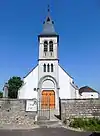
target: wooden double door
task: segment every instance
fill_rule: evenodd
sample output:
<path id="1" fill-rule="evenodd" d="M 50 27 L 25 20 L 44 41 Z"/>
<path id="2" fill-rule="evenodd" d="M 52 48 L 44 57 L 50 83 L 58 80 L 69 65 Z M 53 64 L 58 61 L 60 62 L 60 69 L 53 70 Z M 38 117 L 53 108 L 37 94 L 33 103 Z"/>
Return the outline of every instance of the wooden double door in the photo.
<path id="1" fill-rule="evenodd" d="M 47 108 L 51 109 L 54 109 L 55 107 L 55 94 L 54 90 L 43 90 L 42 93 L 42 98 L 41 105 L 42 109 L 49 109 Z"/>

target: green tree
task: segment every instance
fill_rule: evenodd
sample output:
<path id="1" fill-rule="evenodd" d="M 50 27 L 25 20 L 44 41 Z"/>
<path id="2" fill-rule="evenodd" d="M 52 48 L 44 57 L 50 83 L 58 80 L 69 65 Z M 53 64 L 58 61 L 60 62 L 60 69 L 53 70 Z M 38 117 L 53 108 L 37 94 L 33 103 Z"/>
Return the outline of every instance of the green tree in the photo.
<path id="1" fill-rule="evenodd" d="M 8 80 L 8 86 L 9 84 L 8 91 L 8 97 L 11 98 L 17 98 L 18 91 L 21 86 L 22 86 L 23 82 L 24 81 L 20 79 L 22 78 L 15 76 L 14 76 Z"/>
<path id="2" fill-rule="evenodd" d="M 0 91 L 0 98 L 4 97 L 3 96 L 3 92 Z"/>

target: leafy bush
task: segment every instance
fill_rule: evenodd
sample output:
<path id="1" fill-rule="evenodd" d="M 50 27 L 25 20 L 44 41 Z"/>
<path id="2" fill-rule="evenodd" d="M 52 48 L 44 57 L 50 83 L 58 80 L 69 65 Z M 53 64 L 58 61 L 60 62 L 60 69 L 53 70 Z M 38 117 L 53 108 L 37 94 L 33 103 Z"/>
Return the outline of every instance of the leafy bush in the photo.
<path id="1" fill-rule="evenodd" d="M 3 96 L 3 92 L 0 91 L 0 98 L 4 97 Z"/>
<path id="2" fill-rule="evenodd" d="M 69 126 L 72 127 L 77 128 L 81 128 L 85 130 L 94 131 L 100 131 L 100 119 L 96 118 L 74 118 L 73 121 L 72 120 Z"/>
<path id="3" fill-rule="evenodd" d="M 22 86 L 23 82 L 23 80 L 21 80 L 21 77 L 14 76 L 8 80 L 8 86 L 9 84 L 8 90 L 8 94 L 9 98 L 17 98 L 19 88 Z"/>

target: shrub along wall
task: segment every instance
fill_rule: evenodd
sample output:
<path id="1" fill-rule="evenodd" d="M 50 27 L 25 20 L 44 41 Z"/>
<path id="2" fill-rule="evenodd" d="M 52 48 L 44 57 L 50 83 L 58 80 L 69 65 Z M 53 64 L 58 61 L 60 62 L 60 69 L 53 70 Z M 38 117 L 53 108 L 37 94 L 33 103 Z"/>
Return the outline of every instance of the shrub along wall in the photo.
<path id="1" fill-rule="evenodd" d="M 87 131 L 100 131 L 100 119 L 96 118 L 92 117 L 94 118 L 83 118 L 85 119 L 80 118 L 76 118 L 72 120 L 71 121 L 69 125 L 70 127 L 83 129 Z"/>

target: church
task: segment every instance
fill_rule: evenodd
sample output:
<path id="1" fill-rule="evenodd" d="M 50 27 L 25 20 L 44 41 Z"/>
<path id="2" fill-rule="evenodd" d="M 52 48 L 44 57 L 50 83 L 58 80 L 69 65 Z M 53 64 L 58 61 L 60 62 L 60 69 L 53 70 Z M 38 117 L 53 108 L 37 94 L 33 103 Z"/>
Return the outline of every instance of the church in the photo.
<path id="1" fill-rule="evenodd" d="M 55 30 L 54 25 L 54 23 L 51 18 L 50 13 L 48 8 L 48 14 L 43 24 L 43 28 L 42 33 L 41 32 L 38 36 L 39 51 L 38 62 L 37 66 L 30 71 L 24 78 L 24 82 L 23 86 L 19 89 L 18 94 L 18 98 L 21 99 L 36 99 L 42 103 L 43 101 L 49 98 L 50 105 L 50 109 L 51 108 L 59 109 L 59 97 L 62 99 L 68 99 L 77 98 L 78 92 L 78 88 L 74 83 L 73 78 L 60 66 L 59 61 L 59 56 L 58 58 L 59 52 L 59 36 Z M 46 106 L 47 101 L 43 103 L 42 106 Z"/>
<path id="2" fill-rule="evenodd" d="M 30 71 L 24 78 L 24 82 L 23 86 L 19 89 L 18 94 L 18 99 L 37 99 L 41 104 L 41 108 L 46 108 L 47 104 L 48 106 L 48 100 L 50 109 L 55 109 L 57 113 L 56 114 L 58 113 L 59 109 L 59 98 L 62 99 L 72 99 L 79 98 L 79 88 L 75 85 L 72 77 L 60 66 L 59 61 L 59 36 L 55 30 L 54 25 L 54 23 L 51 18 L 49 8 L 48 10 L 48 14 L 43 24 L 43 28 L 42 33 L 41 32 L 38 36 L 38 41 L 39 47 L 38 45 L 39 51 L 38 62 L 37 66 Z"/>

